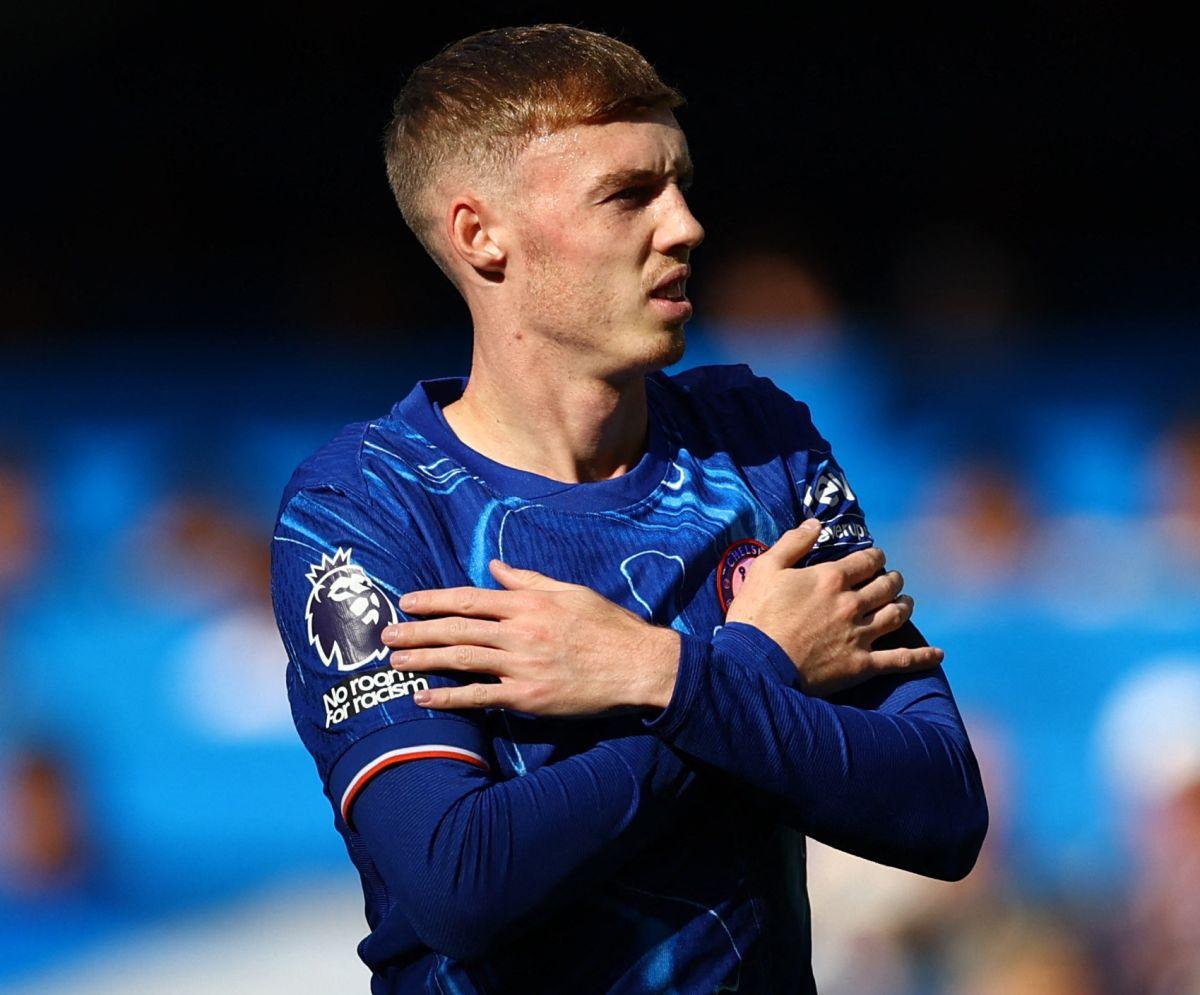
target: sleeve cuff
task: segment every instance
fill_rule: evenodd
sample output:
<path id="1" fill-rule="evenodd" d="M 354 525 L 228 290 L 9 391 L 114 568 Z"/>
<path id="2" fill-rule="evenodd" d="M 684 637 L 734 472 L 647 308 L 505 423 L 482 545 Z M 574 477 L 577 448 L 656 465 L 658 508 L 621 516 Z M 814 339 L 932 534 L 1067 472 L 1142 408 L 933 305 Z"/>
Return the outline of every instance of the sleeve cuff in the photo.
<path id="1" fill-rule="evenodd" d="M 646 730 L 666 741 L 674 734 L 686 718 L 700 682 L 703 669 L 708 666 L 711 645 L 705 638 L 681 632 L 680 660 L 672 696 L 666 707 L 653 718 L 641 720 Z"/>
<path id="2" fill-rule="evenodd" d="M 752 669 L 771 677 L 788 686 L 795 686 L 799 674 L 792 660 L 779 644 L 759 628 L 748 623 L 734 621 L 726 623 L 717 631 L 712 641 L 713 653 L 721 653 Z"/>
<path id="3" fill-rule="evenodd" d="M 469 763 L 486 772 L 491 769 L 478 728 L 474 723 L 449 716 L 384 726 L 352 744 L 336 762 L 329 776 L 328 788 L 330 797 L 343 821 L 349 826 L 351 809 L 355 800 L 373 777 L 396 764 L 427 758 L 449 758 Z"/>

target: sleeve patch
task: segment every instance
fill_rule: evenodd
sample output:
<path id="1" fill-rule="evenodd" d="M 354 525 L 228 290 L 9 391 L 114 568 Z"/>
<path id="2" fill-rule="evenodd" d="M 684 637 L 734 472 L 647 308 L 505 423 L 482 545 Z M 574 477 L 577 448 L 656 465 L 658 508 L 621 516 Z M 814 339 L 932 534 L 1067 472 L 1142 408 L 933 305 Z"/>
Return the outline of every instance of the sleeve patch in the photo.
<path id="1" fill-rule="evenodd" d="M 308 640 L 326 667 L 335 663 L 338 671 L 352 671 L 388 656 L 389 649 L 381 644 L 380 636 L 384 627 L 398 620 L 388 596 L 363 568 L 351 559 L 352 550 L 339 547 L 333 556 L 322 553 L 320 563 L 312 565 L 307 577 L 312 586 L 304 609 Z"/>
<path id="2" fill-rule="evenodd" d="M 417 691 L 431 689 L 429 680 L 412 672 L 402 672 L 389 667 L 384 667 L 351 676 L 330 686 L 323 696 L 326 730 L 330 729 L 375 707 L 408 696 Z"/>
<path id="3" fill-rule="evenodd" d="M 832 507 L 837 507 L 845 501 L 853 502 L 857 500 L 843 472 L 838 468 L 826 465 L 819 474 L 816 480 L 805 488 L 803 503 L 805 511 L 811 516 L 819 516 L 823 510 Z"/>

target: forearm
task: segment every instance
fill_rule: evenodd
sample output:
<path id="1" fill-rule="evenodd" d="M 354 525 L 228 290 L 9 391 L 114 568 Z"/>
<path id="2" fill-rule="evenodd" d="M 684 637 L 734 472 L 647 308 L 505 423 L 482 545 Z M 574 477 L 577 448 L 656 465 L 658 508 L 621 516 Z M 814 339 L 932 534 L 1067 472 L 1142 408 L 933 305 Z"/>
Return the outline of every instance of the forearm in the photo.
<path id="1" fill-rule="evenodd" d="M 739 623 L 737 628 L 726 626 L 710 641 L 685 635 L 674 689 L 668 706 L 645 726 L 673 747 L 758 789 L 780 819 L 818 840 L 864 857 L 934 877 L 959 879 L 972 867 L 988 822 L 976 760 L 940 669 L 873 710 L 818 699 L 782 682 L 784 652 L 761 631 Z"/>
<path id="2" fill-rule="evenodd" d="M 672 805 L 692 784 L 696 775 L 663 743 L 644 733 L 602 742 L 585 751 L 508 781 L 492 781 L 481 770 L 450 760 L 425 760 L 401 765 L 380 775 L 366 788 L 355 807 L 354 819 L 391 893 L 397 896 L 423 943 L 454 958 L 478 957 L 510 930 L 525 929 L 581 886 L 606 878 L 662 827 Z"/>

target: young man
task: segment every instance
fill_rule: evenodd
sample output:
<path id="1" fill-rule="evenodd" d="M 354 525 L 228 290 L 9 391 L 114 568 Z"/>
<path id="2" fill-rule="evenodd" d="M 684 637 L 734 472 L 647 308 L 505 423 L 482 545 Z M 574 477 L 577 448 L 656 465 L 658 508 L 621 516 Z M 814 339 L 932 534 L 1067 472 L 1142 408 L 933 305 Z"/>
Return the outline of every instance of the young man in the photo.
<path id="1" fill-rule="evenodd" d="M 688 260 L 704 233 L 683 199 L 692 165 L 672 109 L 682 102 L 634 49 L 605 36 L 558 24 L 487 32 L 454 44 L 414 72 L 397 101 L 387 143 L 388 175 L 405 219 L 468 303 L 475 331 L 471 376 L 423 380 L 382 419 L 351 425 L 300 466 L 285 490 L 273 545 L 273 601 L 289 654 L 288 689 L 299 733 L 315 758 L 340 831 L 362 879 L 371 934 L 360 946 L 377 992 L 811 992 L 804 834 L 872 859 L 955 880 L 973 866 L 988 820 L 976 763 L 935 650 L 911 626 L 912 603 L 872 542 L 855 496 L 805 407 L 742 365 L 704 367 L 669 377 L 660 372 L 683 356 Z"/>

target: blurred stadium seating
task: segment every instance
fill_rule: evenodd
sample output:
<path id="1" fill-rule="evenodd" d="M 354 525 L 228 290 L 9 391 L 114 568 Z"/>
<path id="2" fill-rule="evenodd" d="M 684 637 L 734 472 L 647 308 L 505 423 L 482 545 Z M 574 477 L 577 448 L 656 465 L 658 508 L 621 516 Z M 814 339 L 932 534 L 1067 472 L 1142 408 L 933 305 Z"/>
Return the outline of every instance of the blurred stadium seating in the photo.
<path id="1" fill-rule="evenodd" d="M 1196 977 L 1194 929 L 1167 898 L 1185 868 L 1196 874 L 1200 715 L 1188 713 L 1185 693 L 1165 694 L 1185 712 L 1168 722 L 1163 699 L 1137 689 L 1164 670 L 1184 689 L 1200 670 L 1200 433 L 1187 412 L 1167 403 L 1173 370 L 1133 379 L 1120 361 L 1017 353 L 1004 359 L 1002 376 L 969 363 L 913 373 L 876 329 L 849 328 L 828 310 L 789 319 L 739 315 L 734 300 L 717 323 L 692 327 L 683 368 L 705 362 L 745 362 L 809 404 L 866 510 L 876 541 L 905 576 L 922 632 L 947 651 L 946 667 L 985 767 L 994 822 L 979 870 L 959 886 L 926 882 L 814 846 L 810 861 L 818 978 L 824 992 L 1016 991 L 1024 971 L 1057 980 L 1043 991 L 1185 991 L 1149 985 Z M 418 378 L 462 371 L 448 351 L 399 371 L 356 376 L 354 392 L 313 389 L 311 396 L 263 393 L 254 374 L 195 370 L 138 395 L 133 388 L 158 376 L 149 366 L 93 371 L 71 403 L 30 423 L 25 400 L 48 388 L 52 373 L 33 368 L 0 408 L 0 669 L 4 714 L 0 757 L 0 984 L 25 992 L 141 991 L 120 966 L 150 962 L 188 991 L 216 990 L 194 962 L 237 963 L 246 974 L 311 962 L 309 977 L 359 977 L 352 939 L 361 933 L 354 875 L 336 839 L 315 773 L 290 724 L 283 687 L 284 657 L 266 595 L 268 538 L 276 498 L 292 466 L 346 421 L 380 414 Z M 243 923 L 278 916 L 297 930 L 335 928 L 349 941 L 296 944 L 293 928 L 261 931 L 247 944 Z M 273 370 L 272 382 L 345 383 L 346 370 Z"/>

